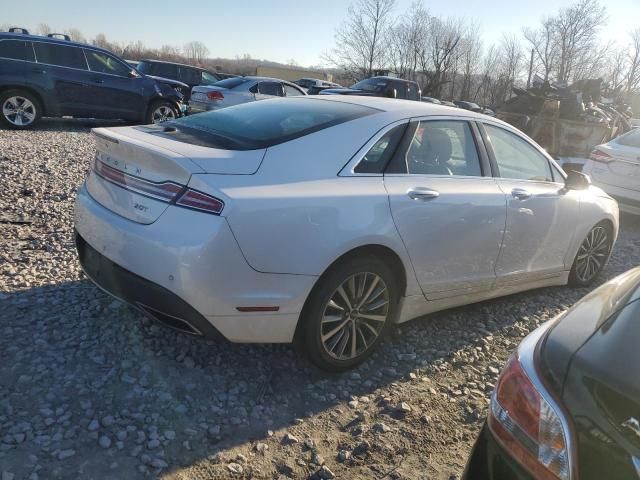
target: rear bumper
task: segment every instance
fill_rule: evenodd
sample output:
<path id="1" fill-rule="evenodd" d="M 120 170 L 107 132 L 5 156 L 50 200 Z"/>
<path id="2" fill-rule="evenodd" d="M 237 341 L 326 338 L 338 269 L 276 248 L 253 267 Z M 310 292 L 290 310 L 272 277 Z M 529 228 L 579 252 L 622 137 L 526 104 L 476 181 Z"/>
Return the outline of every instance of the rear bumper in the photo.
<path id="1" fill-rule="evenodd" d="M 479 479 L 488 480 L 501 480 L 505 479 L 520 480 L 534 480 L 534 478 L 513 458 L 500 446 L 486 424 L 485 425 L 479 435 L 465 469 L 462 480 L 475 480 Z"/>
<path id="2" fill-rule="evenodd" d="M 167 306 L 149 297 L 167 295 L 179 308 L 179 313 L 189 312 L 185 320 L 206 336 L 217 331 L 232 342 L 286 343 L 292 341 L 300 313 L 317 277 L 303 275 L 267 274 L 255 271 L 248 265 L 239 248 L 225 218 L 171 206 L 153 223 L 146 225 L 129 220 L 107 209 L 93 199 L 83 185 L 78 191 L 75 208 L 75 228 L 81 239 L 100 257 L 92 256 L 91 261 L 108 272 L 105 276 L 98 276 L 85 259 L 83 265 L 88 275 L 101 287 L 125 301 L 136 304 L 141 303 L 157 310 L 159 306 Z M 278 306 L 278 312 L 241 312 L 237 307 L 257 307 Z M 145 292 L 142 299 L 133 289 L 140 288 Z M 173 309 L 163 313 L 179 317 Z M 211 327 L 202 326 L 202 317 Z"/>

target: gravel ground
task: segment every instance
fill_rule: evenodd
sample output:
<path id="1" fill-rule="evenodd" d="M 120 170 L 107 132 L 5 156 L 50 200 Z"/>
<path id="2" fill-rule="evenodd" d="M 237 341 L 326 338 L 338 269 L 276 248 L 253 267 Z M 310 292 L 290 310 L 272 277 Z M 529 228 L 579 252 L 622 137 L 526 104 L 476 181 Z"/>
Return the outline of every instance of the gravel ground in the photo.
<path id="1" fill-rule="evenodd" d="M 432 315 L 397 328 L 374 356 L 357 370 L 341 375 L 327 375 L 312 367 L 288 346 L 240 345 L 197 339 L 148 322 L 136 312 L 103 294 L 81 275 L 71 239 L 74 192 L 83 179 L 95 149 L 86 124 L 74 122 L 47 122 L 35 132 L 0 131 L 0 340 L 0 479 L 158 478 L 169 479 L 247 478 L 444 479 L 460 474 L 487 410 L 488 399 L 502 364 L 524 335 L 583 296 L 588 289 L 547 288 Z M 640 223 L 624 217 L 621 235 L 605 277 L 611 277 L 637 264 L 640 257 Z"/>

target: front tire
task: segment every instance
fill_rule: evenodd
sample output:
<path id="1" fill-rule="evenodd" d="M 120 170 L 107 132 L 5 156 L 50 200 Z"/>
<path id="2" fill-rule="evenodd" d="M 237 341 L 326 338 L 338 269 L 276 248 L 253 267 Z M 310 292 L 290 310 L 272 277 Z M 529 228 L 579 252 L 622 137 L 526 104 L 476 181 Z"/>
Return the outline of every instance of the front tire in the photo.
<path id="1" fill-rule="evenodd" d="M 613 244 L 613 233 L 607 223 L 599 223 L 591 229 L 582 243 L 577 253 L 569 275 L 569 285 L 576 287 L 585 287 L 590 285 L 599 277 L 607 263 Z"/>
<path id="2" fill-rule="evenodd" d="M 17 89 L 15 90 L 8 90 L 0 95 L 0 125 L 10 129 L 23 130 L 33 127 L 40 119 L 42 115 L 42 108 L 40 103 L 36 96 L 29 92 L 24 90 Z"/>
<path id="3" fill-rule="evenodd" d="M 153 102 L 152 102 L 148 109 L 145 120 L 146 124 L 157 124 L 178 118 L 179 114 L 177 109 L 171 102 L 164 100 L 158 100 Z"/>
<path id="4" fill-rule="evenodd" d="M 374 257 L 352 258 L 333 268 L 323 275 L 312 292 L 305 306 L 301 320 L 303 324 L 303 348 L 310 360 L 321 369 L 336 372 L 343 371 L 354 367 L 363 361 L 376 349 L 390 326 L 394 323 L 397 316 L 400 293 L 397 280 L 391 268 L 384 262 Z"/>

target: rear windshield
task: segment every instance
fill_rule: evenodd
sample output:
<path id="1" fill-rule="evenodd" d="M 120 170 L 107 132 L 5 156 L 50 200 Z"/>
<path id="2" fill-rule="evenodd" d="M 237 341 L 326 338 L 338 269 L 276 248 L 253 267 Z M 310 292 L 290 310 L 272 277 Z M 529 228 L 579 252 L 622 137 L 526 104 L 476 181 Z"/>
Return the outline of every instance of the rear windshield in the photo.
<path id="1" fill-rule="evenodd" d="M 248 103 L 186 117 L 163 123 L 164 131 L 156 134 L 182 142 L 216 148 L 235 150 L 248 150 L 265 148 L 282 143 L 358 118 L 375 113 L 379 110 L 364 106 L 345 103 L 312 99 L 302 99 L 290 98 L 266 100 Z"/>
<path id="2" fill-rule="evenodd" d="M 249 81 L 249 79 L 244 77 L 233 77 L 226 79 L 222 80 L 214 84 L 215 86 L 224 88 L 228 89 L 232 89 L 244 83 Z"/>
<path id="3" fill-rule="evenodd" d="M 619 137 L 616 141 L 619 144 L 632 147 L 636 147 L 640 148 L 640 128 L 637 128 Z"/>

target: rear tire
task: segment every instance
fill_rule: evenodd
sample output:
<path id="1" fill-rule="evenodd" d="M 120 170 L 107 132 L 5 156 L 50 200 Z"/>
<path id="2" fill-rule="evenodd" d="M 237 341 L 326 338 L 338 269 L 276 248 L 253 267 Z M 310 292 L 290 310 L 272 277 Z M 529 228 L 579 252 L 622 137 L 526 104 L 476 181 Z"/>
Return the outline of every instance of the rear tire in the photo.
<path id="1" fill-rule="evenodd" d="M 601 222 L 593 227 L 580 245 L 570 272 L 568 284 L 574 287 L 585 287 L 591 285 L 601 274 L 608 261 L 613 244 L 613 233 L 609 224 L 605 222 Z"/>
<path id="2" fill-rule="evenodd" d="M 28 91 L 19 89 L 12 89 L 4 92 L 0 94 L 0 125 L 6 128 L 18 130 L 28 129 L 34 126 L 40 119 L 42 115 L 42 107 L 37 97 Z"/>
<path id="3" fill-rule="evenodd" d="M 179 117 L 179 113 L 176 107 L 171 102 L 164 100 L 156 100 L 149 105 L 145 119 L 145 124 L 156 124 L 175 119 Z"/>
<path id="4" fill-rule="evenodd" d="M 351 258 L 326 272 L 315 286 L 306 303 L 301 318 L 303 330 L 299 346 L 314 364 L 324 370 L 335 372 L 343 371 L 354 367 L 366 359 L 376 349 L 391 325 L 395 322 L 398 312 L 400 294 L 399 285 L 393 271 L 386 263 L 374 257 Z"/>

